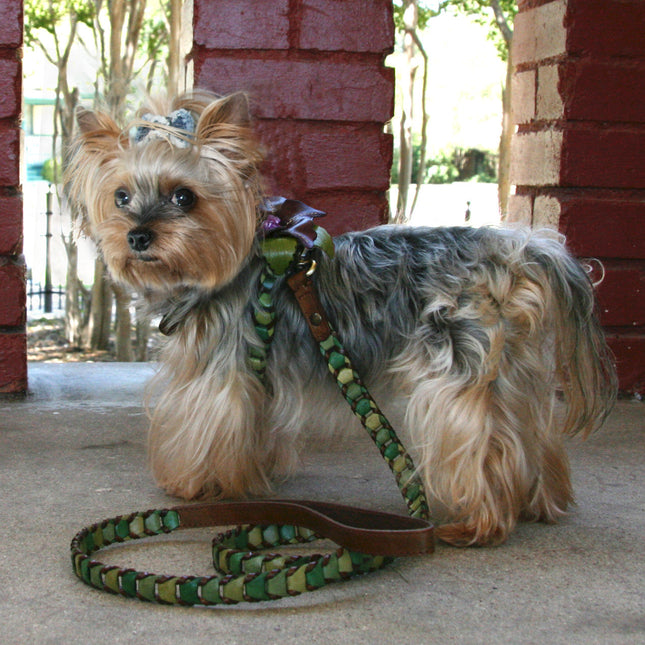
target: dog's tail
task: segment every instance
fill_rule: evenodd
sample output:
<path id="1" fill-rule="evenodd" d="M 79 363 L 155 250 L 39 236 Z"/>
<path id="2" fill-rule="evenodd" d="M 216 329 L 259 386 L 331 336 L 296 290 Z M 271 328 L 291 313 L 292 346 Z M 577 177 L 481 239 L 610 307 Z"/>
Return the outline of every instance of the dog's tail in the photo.
<path id="1" fill-rule="evenodd" d="M 582 264 L 568 253 L 559 239 L 553 239 L 552 234 L 537 232 L 532 237 L 526 249 L 529 265 L 534 263 L 544 275 L 549 286 L 546 312 L 553 329 L 556 377 L 560 385 L 567 407 L 562 429 L 567 434 L 581 433 L 585 436 L 601 425 L 613 407 L 617 391 L 617 379 L 612 355 L 607 345 L 597 314 L 590 265 Z"/>

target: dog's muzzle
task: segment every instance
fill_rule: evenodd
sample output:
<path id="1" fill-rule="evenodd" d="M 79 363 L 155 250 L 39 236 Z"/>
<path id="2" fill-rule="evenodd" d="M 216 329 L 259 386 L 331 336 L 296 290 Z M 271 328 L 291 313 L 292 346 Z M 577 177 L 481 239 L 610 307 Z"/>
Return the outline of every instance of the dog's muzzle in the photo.
<path id="1" fill-rule="evenodd" d="M 149 229 L 140 228 L 136 228 L 127 233 L 127 241 L 130 248 L 136 252 L 142 252 L 148 249 L 152 242 L 154 235 Z"/>

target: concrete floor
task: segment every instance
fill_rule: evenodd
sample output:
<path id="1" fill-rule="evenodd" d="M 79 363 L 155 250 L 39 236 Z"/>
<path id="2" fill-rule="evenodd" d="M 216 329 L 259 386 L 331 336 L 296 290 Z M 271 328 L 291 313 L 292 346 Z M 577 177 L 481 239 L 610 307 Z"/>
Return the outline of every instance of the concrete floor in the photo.
<path id="1" fill-rule="evenodd" d="M 462 550 L 440 545 L 433 556 L 401 559 L 382 571 L 312 593 L 276 602 L 201 609 L 152 605 L 99 592 L 82 584 L 72 573 L 68 543 L 79 529 L 105 517 L 177 503 L 159 491 L 146 470 L 144 449 L 146 422 L 141 405 L 142 388 L 152 369 L 148 364 L 34 364 L 30 366 L 31 396 L 21 401 L 0 400 L 0 589 L 0 643 L 267 643 L 379 644 L 384 643 L 471 643 L 610 644 L 645 643 L 645 405 L 637 401 L 620 401 L 605 427 L 586 442 L 571 441 L 570 452 L 578 505 L 560 525 L 521 525 L 506 544 L 498 548 Z M 367 438 L 357 437 L 344 452 L 328 450 L 306 454 L 304 471 L 275 492 L 282 497 L 324 499 L 404 513 L 394 482 Z M 144 548 L 120 547 L 112 556 L 116 563 L 154 571 L 209 575 L 209 534 L 186 532 L 163 543 L 146 542 Z"/>

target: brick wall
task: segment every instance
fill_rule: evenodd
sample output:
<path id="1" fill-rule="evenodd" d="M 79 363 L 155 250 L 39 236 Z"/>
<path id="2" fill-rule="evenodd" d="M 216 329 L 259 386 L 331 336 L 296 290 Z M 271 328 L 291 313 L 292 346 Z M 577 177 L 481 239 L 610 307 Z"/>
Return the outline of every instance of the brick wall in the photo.
<path id="1" fill-rule="evenodd" d="M 382 129 L 393 113 L 394 80 L 393 71 L 383 67 L 384 56 L 393 48 L 392 6 L 389 0 L 243 0 L 217 2 L 194 0 L 194 43 L 193 54 L 195 85 L 223 94 L 238 90 L 250 91 L 258 131 L 269 152 L 265 170 L 270 192 L 300 199 L 329 213 L 323 225 L 333 234 L 350 229 L 359 229 L 386 222 L 388 208 L 385 193 L 388 189 L 393 140 Z"/>
<path id="2" fill-rule="evenodd" d="M 555 226 L 566 235 L 569 245 L 577 255 L 601 259 L 607 273 L 598 291 L 602 320 L 617 360 L 621 389 L 645 394 L 645 87 L 641 80 L 645 77 L 645 4 L 639 0 L 534 0 L 519 3 L 520 11 L 516 19 L 513 53 L 516 70 L 514 81 L 514 117 L 517 127 L 512 150 L 512 181 L 516 186 L 516 195 L 511 200 L 510 219 L 534 224 Z"/>
<path id="3" fill-rule="evenodd" d="M 511 201 L 511 220 L 559 226 L 578 255 L 602 258 L 607 274 L 599 290 L 602 318 L 618 361 L 622 390 L 645 392 L 645 163 L 645 90 L 641 80 L 645 71 L 645 4 L 639 0 L 520 0 L 515 30 L 514 59 L 518 68 L 514 79 L 516 135 L 513 144 L 513 179 L 518 191 Z M 382 128 L 393 112 L 394 74 L 383 67 L 384 56 L 394 44 L 390 0 L 195 0 L 193 56 L 196 84 L 223 93 L 245 88 L 252 93 L 260 134 L 271 153 L 266 168 L 270 191 L 302 199 L 330 213 L 326 225 L 332 233 L 384 222 L 392 143 Z M 21 0 L 4 0 L 0 5 L 0 140 L 0 338 L 0 392 L 22 391 L 27 384 L 22 243 L 22 205 L 18 168 L 22 24 Z"/>
<path id="4" fill-rule="evenodd" d="M 22 80 L 20 50 L 22 42 L 22 2 L 18 0 L 3 0 L 0 8 L 0 118 L 0 228 L 0 393 L 22 392 L 27 386 L 26 351 L 24 262 L 22 256 L 22 199 L 20 190 L 19 167 L 21 94 Z"/>

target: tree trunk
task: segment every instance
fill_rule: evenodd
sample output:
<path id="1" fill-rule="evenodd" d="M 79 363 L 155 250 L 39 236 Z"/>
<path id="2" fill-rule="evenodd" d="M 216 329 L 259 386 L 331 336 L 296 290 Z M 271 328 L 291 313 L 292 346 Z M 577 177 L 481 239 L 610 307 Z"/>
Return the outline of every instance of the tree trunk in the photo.
<path id="1" fill-rule="evenodd" d="M 118 361 L 127 362 L 133 361 L 134 355 L 131 339 L 131 318 L 130 311 L 131 293 L 124 288 L 118 285 L 112 286 L 115 297 L 116 305 L 116 331 L 115 335 L 116 341 L 116 357 Z"/>
<path id="2" fill-rule="evenodd" d="M 106 273 L 106 269 L 104 264 L 100 258 L 96 258 L 95 263 L 94 280 L 92 289 L 91 308 L 87 333 L 89 342 L 90 349 L 107 350 L 110 336 L 112 305 L 112 294 L 109 282 Z"/>
<path id="3" fill-rule="evenodd" d="M 149 316 L 143 316 L 145 317 L 138 318 L 136 324 L 136 361 L 143 362 L 148 361 L 148 341 L 150 337 L 151 323 Z"/>
<path id="4" fill-rule="evenodd" d="M 513 30 L 510 26 L 499 0 L 488 0 L 493 11 L 497 26 L 506 44 L 507 60 L 506 77 L 502 95 L 503 114 L 502 119 L 502 130 L 500 138 L 498 169 L 498 201 L 501 218 L 504 222 L 507 216 L 508 202 L 510 191 L 510 149 L 513 130 L 513 123 L 511 109 L 512 76 L 513 72 L 512 49 Z"/>
<path id="5" fill-rule="evenodd" d="M 422 116 L 421 133 L 421 139 L 419 149 L 419 154 L 418 167 L 416 177 L 416 187 L 411 207 L 409 212 L 410 218 L 415 209 L 425 177 L 427 149 L 427 128 L 429 120 L 429 116 L 427 110 L 427 101 L 426 101 L 428 77 L 429 58 L 416 31 L 412 33 L 415 44 L 423 60 L 423 67 L 421 105 Z"/>
<path id="6" fill-rule="evenodd" d="M 78 248 L 71 232 L 68 238 L 63 237 L 67 258 L 66 290 L 65 305 L 65 335 L 68 343 L 75 348 L 80 348 L 82 345 L 82 328 L 83 324 L 80 303 L 81 296 L 78 275 Z"/>
<path id="7" fill-rule="evenodd" d="M 181 44 L 180 40 L 182 21 L 182 0 L 169 0 L 169 16 L 168 65 L 168 73 L 167 92 L 172 96 L 177 94 L 183 87 L 181 49 Z"/>
<path id="8" fill-rule="evenodd" d="M 508 201 L 510 193 L 510 160 L 511 142 L 514 129 L 513 121 L 511 111 L 511 100 L 513 65 L 509 46 L 509 53 L 507 61 L 507 65 L 505 85 L 503 89 L 502 98 L 503 107 L 502 128 L 500 139 L 498 169 L 498 201 L 502 221 L 506 221 L 508 210 Z"/>
<path id="9" fill-rule="evenodd" d="M 404 14 L 404 19 L 406 31 L 404 35 L 403 50 L 406 62 L 404 71 L 401 75 L 402 109 L 400 128 L 400 139 L 399 178 L 397 204 L 394 222 L 398 224 L 406 222 L 409 216 L 407 205 L 412 172 L 413 153 L 412 130 L 414 80 L 416 75 L 416 67 L 414 59 L 415 51 L 415 43 L 412 35 L 418 23 L 418 12 L 416 2 L 412 0 L 406 0 Z"/>
<path id="10" fill-rule="evenodd" d="M 106 101 L 110 108 L 113 117 L 118 123 L 123 112 L 125 98 L 127 91 L 126 80 L 124 76 L 124 69 L 122 53 L 123 32 L 127 10 L 125 0 L 112 0 L 108 5 L 110 25 L 109 50 L 109 62 L 107 84 L 105 96 Z"/>

